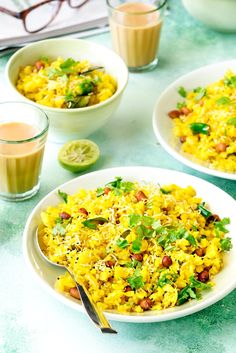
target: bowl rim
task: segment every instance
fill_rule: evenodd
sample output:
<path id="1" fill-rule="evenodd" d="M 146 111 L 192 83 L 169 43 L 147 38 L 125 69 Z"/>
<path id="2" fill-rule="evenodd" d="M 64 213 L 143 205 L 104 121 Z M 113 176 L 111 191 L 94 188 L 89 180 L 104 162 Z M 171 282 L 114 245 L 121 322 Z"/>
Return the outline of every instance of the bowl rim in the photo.
<path id="1" fill-rule="evenodd" d="M 38 107 L 38 108 L 46 110 L 48 112 L 53 112 L 57 113 L 61 112 L 65 113 L 72 112 L 83 112 L 88 111 L 108 105 L 123 93 L 128 83 L 129 74 L 128 69 L 125 63 L 121 57 L 116 53 L 112 50 L 102 45 L 92 42 L 92 41 L 75 38 L 66 37 L 64 38 L 55 38 L 47 39 L 31 43 L 20 49 L 15 52 L 10 58 L 7 63 L 5 70 L 5 75 L 6 81 L 8 85 L 14 92 L 24 100 Z M 87 107 L 67 109 L 69 108 L 59 108 L 46 106 L 33 101 L 26 97 L 17 90 L 15 85 L 12 82 L 10 78 L 11 67 L 15 60 L 23 53 L 28 50 L 32 48 L 37 47 L 44 43 L 50 44 L 50 42 L 69 42 L 82 43 L 80 42 L 87 43 L 95 47 L 106 51 L 110 53 L 116 57 L 120 62 L 124 72 L 124 82 L 122 86 L 118 86 L 116 92 L 110 97 L 104 101 L 94 105 Z"/>

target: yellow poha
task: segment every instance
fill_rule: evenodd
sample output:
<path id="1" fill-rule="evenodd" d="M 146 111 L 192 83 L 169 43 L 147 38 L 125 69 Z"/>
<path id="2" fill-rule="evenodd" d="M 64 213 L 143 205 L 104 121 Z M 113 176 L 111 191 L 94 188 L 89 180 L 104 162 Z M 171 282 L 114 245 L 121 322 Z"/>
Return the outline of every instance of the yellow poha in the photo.
<path id="1" fill-rule="evenodd" d="M 113 310 L 121 313 L 132 312 L 139 313 L 145 310 L 160 310 L 182 304 L 193 298 L 199 298 L 202 290 L 209 289 L 213 285 L 212 278 L 219 272 L 223 265 L 223 252 L 230 250 L 232 245 L 229 237 L 223 237 L 227 231 L 225 227 L 229 222 L 228 218 L 220 219 L 217 215 L 213 215 L 197 196 L 195 190 L 190 186 L 183 188 L 173 185 L 160 187 L 151 183 L 141 184 L 134 182 L 124 181 L 118 176 L 115 180 L 96 190 L 86 190 L 82 189 L 73 195 L 68 195 L 59 191 L 65 202 L 55 206 L 51 206 L 41 213 L 42 223 L 40 234 L 45 246 L 45 254 L 54 262 L 67 266 L 73 273 L 76 280 L 87 288 L 93 299 L 102 310 Z M 73 295 L 75 284 L 72 278 L 66 273 L 58 278 L 55 285 L 58 291 Z"/>
<path id="2" fill-rule="evenodd" d="M 33 101 L 46 106 L 57 108 L 78 108 L 95 105 L 106 100 L 112 96 L 117 89 L 117 84 L 114 78 L 105 72 L 104 68 L 100 67 L 93 67 L 87 60 L 77 61 L 71 58 L 65 60 L 59 57 L 57 60 L 52 61 L 44 57 L 39 60 L 33 65 L 28 65 L 20 69 L 16 85 L 17 90 L 24 96 Z"/>
<path id="3" fill-rule="evenodd" d="M 179 88 L 179 93 L 186 99 L 176 105 L 179 110 L 170 111 L 169 116 L 174 120 L 174 135 L 178 137 L 181 143 L 181 150 L 191 156 L 196 161 L 204 164 L 208 167 L 230 173 L 236 173 L 236 76 L 232 71 L 228 71 L 224 78 L 205 87 L 200 87 L 188 92 L 182 87 Z"/>

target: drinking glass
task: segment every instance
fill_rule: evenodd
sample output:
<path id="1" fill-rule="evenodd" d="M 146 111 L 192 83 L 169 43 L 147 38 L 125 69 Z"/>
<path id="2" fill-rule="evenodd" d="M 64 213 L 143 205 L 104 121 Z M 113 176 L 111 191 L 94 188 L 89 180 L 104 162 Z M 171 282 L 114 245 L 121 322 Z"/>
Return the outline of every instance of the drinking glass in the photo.
<path id="1" fill-rule="evenodd" d="M 49 124 L 47 115 L 40 109 L 28 103 L 14 102 L 5 102 L 0 104 L 0 198 L 10 201 L 20 201 L 31 197 L 36 194 L 40 186 L 40 176 L 44 150 Z"/>
<path id="2" fill-rule="evenodd" d="M 121 56 L 131 72 L 141 71 L 153 69 L 158 64 L 157 54 L 159 46 L 161 30 L 163 22 L 163 14 L 165 5 L 168 0 L 150 0 L 140 1 L 117 0 L 106 0 L 107 2 L 109 14 L 109 20 L 114 50 Z"/>

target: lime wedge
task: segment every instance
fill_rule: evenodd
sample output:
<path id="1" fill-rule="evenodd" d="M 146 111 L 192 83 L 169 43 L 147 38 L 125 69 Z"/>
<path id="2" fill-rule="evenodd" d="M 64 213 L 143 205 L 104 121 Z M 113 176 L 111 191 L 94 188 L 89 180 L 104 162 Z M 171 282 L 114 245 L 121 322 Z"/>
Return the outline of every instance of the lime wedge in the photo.
<path id="1" fill-rule="evenodd" d="M 94 142 L 84 139 L 76 140 L 70 141 L 63 145 L 59 151 L 58 158 L 60 164 L 66 169 L 70 171 L 75 173 L 84 171 L 90 167 L 99 159 L 100 153 L 98 146 Z"/>

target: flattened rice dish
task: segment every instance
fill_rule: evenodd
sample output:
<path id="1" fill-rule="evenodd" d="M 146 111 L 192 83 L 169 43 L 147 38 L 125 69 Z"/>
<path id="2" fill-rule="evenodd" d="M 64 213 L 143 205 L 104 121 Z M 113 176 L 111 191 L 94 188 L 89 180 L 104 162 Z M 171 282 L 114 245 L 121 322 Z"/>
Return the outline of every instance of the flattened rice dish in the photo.
<path id="1" fill-rule="evenodd" d="M 205 164 L 210 168 L 219 170 L 230 173 L 236 173 L 236 76 L 232 71 L 228 71 L 222 79 L 205 87 L 199 87 L 187 92 L 184 87 L 179 87 L 178 93 L 185 99 L 177 104 L 178 110 L 173 110 L 168 113 L 169 117 L 173 119 L 174 123 L 174 135 L 178 137 L 181 144 L 181 150 L 186 153 L 194 157 L 197 161 Z"/>
<path id="2" fill-rule="evenodd" d="M 93 299 L 102 310 L 110 310 L 122 313 L 141 313 L 147 310 L 159 310 L 180 305 L 190 300 L 201 298 L 202 291 L 209 290 L 214 284 L 213 279 L 223 266 L 223 253 L 230 250 L 232 246 L 230 238 L 224 235 L 229 232 L 226 227 L 230 222 L 229 218 L 220 219 L 218 215 L 212 213 L 204 201 L 197 197 L 194 189 L 190 186 L 184 188 L 174 185 L 159 186 L 154 184 L 125 181 L 119 177 L 95 190 L 80 190 L 71 196 L 59 190 L 59 194 L 64 200 L 56 206 L 51 206 L 41 213 L 42 223 L 40 230 L 40 237 L 43 241 L 46 255 L 52 261 L 64 265 L 72 271 L 76 280 L 87 288 Z M 75 298 L 80 298 L 74 283 L 68 272 L 58 277 L 55 286 L 57 290 Z"/>
<path id="3" fill-rule="evenodd" d="M 106 100 L 112 96 L 117 89 L 117 84 L 114 78 L 106 72 L 103 67 L 98 67 L 92 66 L 87 60 L 77 61 L 71 58 L 65 60 L 60 57 L 53 61 L 43 57 L 31 65 L 25 66 L 20 69 L 16 85 L 17 90 L 23 95 L 34 102 L 47 106 L 57 108 L 80 108 L 97 104 Z"/>

